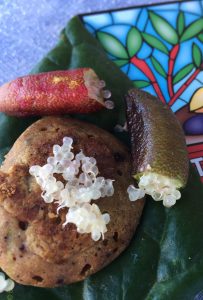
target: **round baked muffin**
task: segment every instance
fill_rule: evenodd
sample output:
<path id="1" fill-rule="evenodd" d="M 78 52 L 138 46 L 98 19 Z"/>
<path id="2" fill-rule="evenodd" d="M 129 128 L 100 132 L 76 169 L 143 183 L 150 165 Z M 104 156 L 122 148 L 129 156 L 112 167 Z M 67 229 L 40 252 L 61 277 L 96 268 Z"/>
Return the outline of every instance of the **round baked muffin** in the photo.
<path id="1" fill-rule="evenodd" d="M 55 117 L 46 117 L 33 124 L 21 135 L 7 155 L 0 171 L 0 267 L 13 279 L 21 284 L 45 287 L 52 287 L 79 281 L 103 268 L 118 256 L 128 245 L 137 227 L 144 204 L 144 199 L 133 202 L 129 201 L 127 190 L 128 186 L 132 183 L 130 155 L 127 149 L 113 136 L 107 132 L 90 124 L 74 119 Z M 114 196 L 97 199 L 95 203 L 99 206 L 102 213 L 109 212 L 111 219 L 107 227 L 108 231 L 105 233 L 104 240 L 93 241 L 90 234 L 78 234 L 75 224 L 69 224 L 64 227 L 62 225 L 65 221 L 67 209 L 62 209 L 56 214 L 57 204 L 46 204 L 41 197 L 41 190 L 34 177 L 29 174 L 29 168 L 33 165 L 44 165 L 48 157 L 52 155 L 53 144 L 62 145 L 63 137 L 73 137 L 73 152 L 77 153 L 82 149 L 85 155 L 94 157 L 97 161 L 100 176 L 114 180 Z"/>

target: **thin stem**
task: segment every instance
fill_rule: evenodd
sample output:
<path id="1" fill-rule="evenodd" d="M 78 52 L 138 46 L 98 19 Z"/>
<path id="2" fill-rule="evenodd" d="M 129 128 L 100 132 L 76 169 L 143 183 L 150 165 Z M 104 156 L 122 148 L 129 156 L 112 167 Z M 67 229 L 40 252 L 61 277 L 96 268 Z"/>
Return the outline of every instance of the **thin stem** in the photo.
<path id="1" fill-rule="evenodd" d="M 185 90 L 196 77 L 200 72 L 203 67 L 203 63 L 200 67 L 201 68 L 196 69 L 194 73 L 190 76 L 184 84 L 184 85 L 181 86 L 170 100 L 168 104 L 170 106 L 172 106 L 174 103 L 178 98 Z"/>
<path id="2" fill-rule="evenodd" d="M 153 73 L 149 67 L 146 62 L 140 59 L 135 56 L 131 58 L 130 62 L 145 74 L 148 79 L 150 80 L 157 95 L 163 103 L 166 103 L 166 101 L 158 84 L 157 83 L 156 79 Z"/>
<path id="3" fill-rule="evenodd" d="M 173 78 L 172 78 L 175 62 L 177 56 L 179 51 L 180 45 L 178 44 L 176 45 L 172 48 L 172 49 L 169 54 L 168 71 L 167 81 L 168 85 L 168 89 L 170 98 L 172 98 L 174 94 L 173 85 Z"/>

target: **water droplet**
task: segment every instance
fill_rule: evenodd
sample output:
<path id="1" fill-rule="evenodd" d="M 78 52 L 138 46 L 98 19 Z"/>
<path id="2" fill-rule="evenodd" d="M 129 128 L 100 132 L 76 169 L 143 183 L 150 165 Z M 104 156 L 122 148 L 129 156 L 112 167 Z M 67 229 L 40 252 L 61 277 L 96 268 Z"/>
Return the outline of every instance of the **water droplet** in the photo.
<path id="1" fill-rule="evenodd" d="M 109 99 L 111 96 L 111 92 L 109 90 L 106 90 L 102 91 L 103 96 L 105 99 Z"/>
<path id="2" fill-rule="evenodd" d="M 106 84 L 104 80 L 100 80 L 99 85 L 100 88 L 104 88 L 106 85 Z"/>
<path id="3" fill-rule="evenodd" d="M 107 100 L 106 102 L 105 100 L 105 107 L 108 109 L 114 109 L 114 102 L 110 101 L 111 100 Z"/>
<path id="4" fill-rule="evenodd" d="M 124 130 L 122 126 L 118 124 L 114 127 L 114 131 L 117 132 L 123 132 Z"/>

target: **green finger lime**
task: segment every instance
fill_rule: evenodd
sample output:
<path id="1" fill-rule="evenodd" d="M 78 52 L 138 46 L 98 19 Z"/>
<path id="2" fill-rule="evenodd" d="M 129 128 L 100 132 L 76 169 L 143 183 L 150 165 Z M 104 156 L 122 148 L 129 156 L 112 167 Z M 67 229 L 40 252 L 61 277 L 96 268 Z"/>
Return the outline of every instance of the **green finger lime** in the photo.
<path id="1" fill-rule="evenodd" d="M 179 190 L 186 185 L 188 177 L 189 165 L 187 150 L 183 131 L 179 122 L 171 110 L 157 98 L 143 91 L 135 89 L 131 89 L 125 98 L 127 106 L 127 119 L 131 140 L 131 148 L 133 163 L 133 176 L 138 182 L 138 189 L 131 186 L 128 191 L 130 199 L 133 201 L 143 196 L 143 193 L 151 195 L 154 200 L 163 200 L 163 204 L 168 207 L 174 205 L 181 196 Z"/>

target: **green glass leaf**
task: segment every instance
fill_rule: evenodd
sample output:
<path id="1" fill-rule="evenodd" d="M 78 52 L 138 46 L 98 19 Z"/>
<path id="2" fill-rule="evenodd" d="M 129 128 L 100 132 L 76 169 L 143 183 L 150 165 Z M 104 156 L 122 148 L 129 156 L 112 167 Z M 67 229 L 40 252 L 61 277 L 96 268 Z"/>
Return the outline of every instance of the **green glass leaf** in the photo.
<path id="1" fill-rule="evenodd" d="M 172 300 L 185 300 L 194 299 L 202 291 L 203 273 L 203 220 L 202 216 L 203 208 L 203 190 L 202 185 L 196 173 L 191 168 L 189 182 L 186 188 L 181 191 L 182 197 L 173 208 L 167 209 L 160 203 L 147 199 L 141 222 L 137 231 L 127 250 L 108 266 L 94 275 L 81 282 L 58 288 L 39 288 L 19 285 L 17 284 L 13 292 L 0 294 L 0 300 L 104 300 Z M 68 24 L 64 32 L 65 36 L 64 42 L 68 46 L 68 50 L 65 46 L 59 55 L 68 56 L 67 60 L 60 59 L 56 48 L 49 52 L 49 60 L 46 56 L 32 71 L 33 73 L 51 70 L 50 59 L 53 63 L 52 68 L 70 69 L 80 67 L 92 67 L 100 77 L 106 81 L 107 88 L 112 91 L 112 99 L 117 103 L 114 110 L 105 110 L 97 114 L 83 115 L 78 115 L 77 118 L 84 119 L 112 132 L 115 124 L 122 124 L 125 120 L 125 108 L 123 97 L 133 84 L 107 56 L 103 49 L 98 43 L 86 30 L 78 18 L 74 18 Z M 0 148 L 2 155 L 6 152 L 5 147 L 10 147 L 19 135 L 34 119 L 30 118 L 14 119 L 0 113 Z M 118 136 L 123 142 L 127 140 L 127 136 L 123 133 Z"/>
<path id="2" fill-rule="evenodd" d="M 201 33 L 198 35 L 198 39 L 201 41 L 199 42 L 203 42 L 203 33 Z"/>
<path id="3" fill-rule="evenodd" d="M 155 57 L 151 57 L 151 61 L 155 69 L 159 74 L 165 78 L 167 77 L 166 73 L 162 66 L 159 62 Z"/>
<path id="4" fill-rule="evenodd" d="M 97 36 L 100 42 L 106 51 L 110 54 L 118 58 L 125 59 L 129 58 L 127 52 L 125 48 L 120 41 L 113 36 L 107 33 L 103 32 L 99 32 L 98 31 Z"/>
<path id="5" fill-rule="evenodd" d="M 193 61 L 196 67 L 198 68 L 200 65 L 202 61 L 202 54 L 200 48 L 198 47 L 199 46 L 193 43 L 192 49 L 192 53 Z"/>
<path id="6" fill-rule="evenodd" d="M 181 38 L 180 41 L 183 42 L 192 38 L 199 34 L 202 31 L 203 27 L 203 18 L 201 18 L 197 20 L 192 23 L 187 27 L 183 33 Z"/>
<path id="7" fill-rule="evenodd" d="M 185 26 L 185 22 L 184 13 L 180 11 L 178 15 L 177 22 L 177 27 L 179 36 L 181 36 L 184 30 Z"/>
<path id="8" fill-rule="evenodd" d="M 177 83 L 185 77 L 193 70 L 194 66 L 193 64 L 190 64 L 184 67 L 176 73 L 176 74 L 173 79 L 173 84 L 176 84 Z"/>
<path id="9" fill-rule="evenodd" d="M 152 84 L 150 82 L 142 80 L 135 80 L 137 81 L 133 81 L 134 86 L 138 88 L 142 88 L 150 86 Z"/>
<path id="10" fill-rule="evenodd" d="M 143 32 L 142 35 L 142 36 L 146 43 L 147 43 L 152 47 L 159 50 L 164 53 L 166 54 L 170 53 L 169 52 L 166 46 L 157 38 L 152 35 Z"/>
<path id="11" fill-rule="evenodd" d="M 128 52 L 130 56 L 131 57 L 132 57 L 138 52 L 141 47 L 142 43 L 142 37 L 139 31 L 134 27 L 130 29 L 128 34 L 127 37 L 127 46 Z"/>
<path id="12" fill-rule="evenodd" d="M 113 60 L 114 64 L 115 62 L 118 67 L 122 67 L 130 62 L 128 61 L 130 60 L 125 60 L 119 59 L 121 60 Z"/>
<path id="13" fill-rule="evenodd" d="M 169 43 L 173 44 L 173 45 L 178 43 L 178 36 L 174 28 L 162 17 L 161 17 L 157 14 L 151 11 L 149 13 L 150 19 L 154 28 L 159 35 L 166 41 Z"/>

